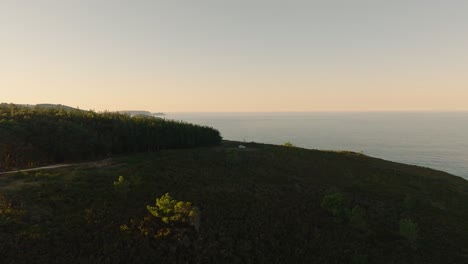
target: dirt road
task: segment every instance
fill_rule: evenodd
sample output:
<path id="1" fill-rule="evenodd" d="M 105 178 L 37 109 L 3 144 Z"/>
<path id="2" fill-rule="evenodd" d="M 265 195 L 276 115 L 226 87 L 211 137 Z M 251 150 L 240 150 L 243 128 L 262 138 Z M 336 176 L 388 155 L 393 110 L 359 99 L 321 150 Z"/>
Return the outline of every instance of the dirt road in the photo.
<path id="1" fill-rule="evenodd" d="M 113 163 L 110 159 L 106 159 L 104 160 L 93 162 L 77 163 L 65 164 L 61 164 L 51 165 L 33 168 L 17 170 L 12 171 L 0 172 L 0 175 L 11 174 L 21 172 L 28 172 L 33 171 L 44 170 L 60 168 L 74 166 L 91 166 L 95 167 L 102 166 L 107 166 L 112 164 Z"/>

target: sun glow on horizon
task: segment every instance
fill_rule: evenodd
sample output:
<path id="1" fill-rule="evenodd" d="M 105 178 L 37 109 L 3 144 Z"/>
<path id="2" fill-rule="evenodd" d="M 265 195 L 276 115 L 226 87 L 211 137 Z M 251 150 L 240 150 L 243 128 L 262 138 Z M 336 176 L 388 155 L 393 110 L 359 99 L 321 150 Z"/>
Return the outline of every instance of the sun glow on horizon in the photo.
<path id="1" fill-rule="evenodd" d="M 178 3 L 162 1 L 66 1 L 15 1 L 7 0 L 0 3 L 0 33 L 0 67 L 2 74 L 0 81 L 0 102 L 27 103 L 56 103 L 101 111 L 106 110 L 141 109 L 160 112 L 191 112 L 346 111 L 468 111 L 468 80 L 466 76 L 468 61 L 468 3 L 431 1 L 418 2 L 398 1 L 383 3 L 336 1 L 332 3 L 295 1 L 282 2 L 257 0 L 226 3 L 203 1 Z"/>

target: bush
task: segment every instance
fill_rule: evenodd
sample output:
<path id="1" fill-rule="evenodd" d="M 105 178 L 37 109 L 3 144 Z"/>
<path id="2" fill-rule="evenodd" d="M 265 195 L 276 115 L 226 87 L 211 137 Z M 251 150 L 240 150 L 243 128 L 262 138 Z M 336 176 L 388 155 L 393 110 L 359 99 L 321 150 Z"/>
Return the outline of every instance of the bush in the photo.
<path id="1" fill-rule="evenodd" d="M 12 205 L 10 201 L 2 194 L 0 194 L 0 215 L 8 215 L 12 213 L 13 211 Z"/>
<path id="2" fill-rule="evenodd" d="M 157 197 L 155 206 L 147 206 L 149 213 L 142 221 L 131 220 L 129 225 L 123 225 L 119 227 L 123 232 L 138 233 L 150 238 L 159 239 L 163 238 L 172 239 L 176 241 L 187 243 L 195 235 L 199 228 L 200 220 L 200 214 L 198 208 L 194 206 L 189 202 L 178 201 L 174 199 L 167 193 L 159 198 Z"/>
<path id="3" fill-rule="evenodd" d="M 198 230 L 199 226 L 199 212 L 198 208 L 194 207 L 191 202 L 186 202 L 174 200 L 167 192 L 160 198 L 156 198 L 156 206 L 147 206 L 147 208 L 154 217 L 159 218 L 165 223 L 171 225 L 175 225 L 179 223 L 187 224 L 194 227 Z"/>
<path id="4" fill-rule="evenodd" d="M 345 200 L 344 196 L 341 192 L 337 191 L 333 191 L 333 192 L 324 196 L 322 200 L 321 207 L 326 210 L 332 215 L 336 218 L 336 220 L 340 222 L 343 221 L 347 220 L 347 219 L 349 215 L 349 211 L 346 207 L 345 204 Z"/>
<path id="5" fill-rule="evenodd" d="M 0 192 L 0 228 L 8 223 L 16 221 L 20 218 L 25 214 L 25 211 L 20 208 L 15 207 L 9 198 Z"/>
<path id="6" fill-rule="evenodd" d="M 114 186 L 115 190 L 119 193 L 126 199 L 130 188 L 130 184 L 129 183 L 123 176 L 119 176 L 118 181 L 114 181 Z"/>
<path id="7" fill-rule="evenodd" d="M 292 143 L 288 141 L 289 142 L 285 142 L 282 146 L 289 147 L 295 147 L 297 146 Z"/>

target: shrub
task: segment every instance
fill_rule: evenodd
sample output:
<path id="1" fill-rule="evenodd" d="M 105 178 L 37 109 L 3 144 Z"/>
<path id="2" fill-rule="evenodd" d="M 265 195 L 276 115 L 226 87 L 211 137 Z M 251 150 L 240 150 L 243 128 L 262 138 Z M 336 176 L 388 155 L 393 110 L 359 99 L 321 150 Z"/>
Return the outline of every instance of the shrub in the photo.
<path id="1" fill-rule="evenodd" d="M 128 185 L 128 184 L 125 180 L 123 176 L 119 176 L 118 181 L 114 181 L 114 186 L 119 188 L 120 187 L 125 186 L 123 185 Z"/>
<path id="2" fill-rule="evenodd" d="M 295 147 L 297 146 L 292 143 L 288 141 L 283 144 L 282 145 L 282 146 L 289 147 Z"/>
<path id="3" fill-rule="evenodd" d="M 174 199 L 167 193 L 156 199 L 155 206 L 147 206 L 149 214 L 140 221 L 131 220 L 130 225 L 121 225 L 120 227 L 121 231 L 128 232 L 136 232 L 148 237 L 157 239 L 162 238 L 172 238 L 178 241 L 186 242 L 198 231 L 200 222 L 200 214 L 198 208 L 194 206 L 189 202 L 178 201 Z"/>
<path id="4" fill-rule="evenodd" d="M 193 203 L 174 200 L 167 192 L 160 198 L 156 198 L 156 206 L 147 206 L 147 208 L 152 215 L 157 218 L 160 218 L 163 223 L 170 224 L 184 223 L 194 227 L 198 230 L 199 226 L 199 212 L 197 208 L 191 204 Z"/>
<path id="5" fill-rule="evenodd" d="M 119 176 L 118 181 L 114 181 L 114 183 L 113 184 L 116 191 L 126 198 L 128 194 L 130 188 L 130 184 L 129 183 L 123 176 Z"/>
<path id="6" fill-rule="evenodd" d="M 8 222 L 18 220 L 18 217 L 24 216 L 25 212 L 25 211 L 20 208 L 16 208 L 11 201 L 5 195 L 0 193 L 0 227 Z"/>
<path id="7" fill-rule="evenodd" d="M 349 215 L 349 211 L 346 207 L 345 204 L 345 200 L 344 196 L 341 192 L 337 191 L 333 191 L 333 192 L 328 194 L 324 196 L 322 200 L 321 207 L 326 210 L 332 215 L 340 222 L 346 220 L 348 220 L 347 219 Z"/>
<path id="8" fill-rule="evenodd" d="M 0 194 L 0 215 L 8 215 L 12 213 L 13 211 L 12 205 L 10 201 L 2 194 Z"/>

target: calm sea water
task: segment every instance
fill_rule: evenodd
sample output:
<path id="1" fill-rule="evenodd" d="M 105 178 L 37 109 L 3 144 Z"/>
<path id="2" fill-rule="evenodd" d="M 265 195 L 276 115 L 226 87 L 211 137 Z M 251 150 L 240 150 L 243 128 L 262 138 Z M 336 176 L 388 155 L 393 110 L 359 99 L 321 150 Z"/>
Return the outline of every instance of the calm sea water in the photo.
<path id="1" fill-rule="evenodd" d="M 349 150 L 363 153 L 367 155 L 398 162 L 423 166 L 445 171 L 468 179 L 468 112 L 452 113 L 383 113 L 378 113 L 169 113 L 165 118 L 185 121 L 197 124 L 211 126 L 218 129 L 221 133 L 224 139 L 279 144 L 289 141 L 298 146 L 306 148 L 330 150 Z"/>

